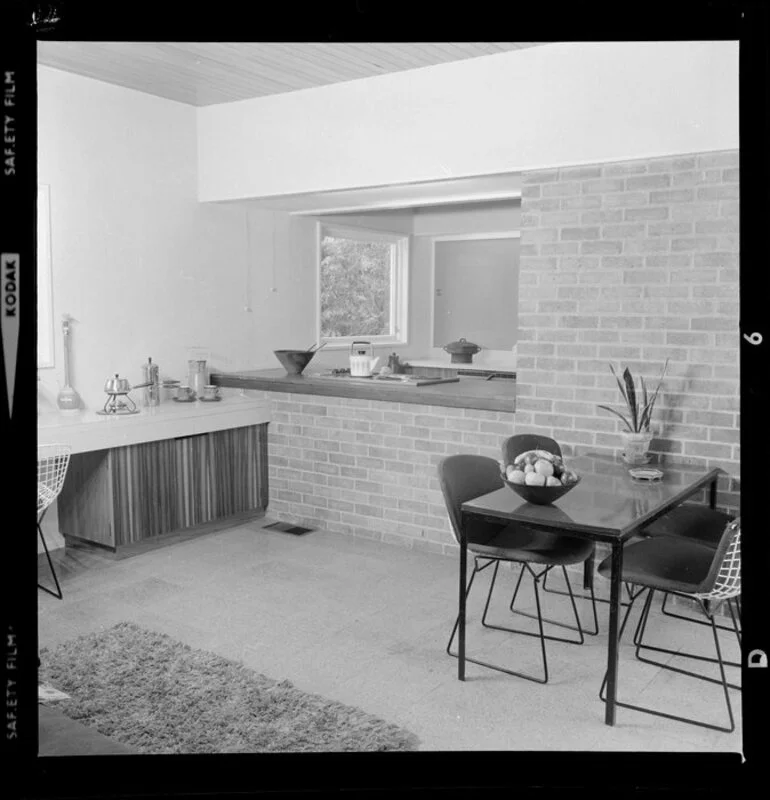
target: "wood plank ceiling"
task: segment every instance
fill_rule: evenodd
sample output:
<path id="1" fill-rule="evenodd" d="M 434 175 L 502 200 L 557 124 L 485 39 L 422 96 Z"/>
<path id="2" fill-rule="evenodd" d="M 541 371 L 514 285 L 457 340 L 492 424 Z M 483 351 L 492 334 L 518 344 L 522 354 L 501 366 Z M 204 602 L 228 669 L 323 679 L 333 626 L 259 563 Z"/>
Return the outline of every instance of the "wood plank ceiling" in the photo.
<path id="1" fill-rule="evenodd" d="M 195 106 L 205 106 L 310 88 L 520 49 L 547 43 L 529 42 L 402 43 L 231 43 L 38 41 L 38 63 Z"/>

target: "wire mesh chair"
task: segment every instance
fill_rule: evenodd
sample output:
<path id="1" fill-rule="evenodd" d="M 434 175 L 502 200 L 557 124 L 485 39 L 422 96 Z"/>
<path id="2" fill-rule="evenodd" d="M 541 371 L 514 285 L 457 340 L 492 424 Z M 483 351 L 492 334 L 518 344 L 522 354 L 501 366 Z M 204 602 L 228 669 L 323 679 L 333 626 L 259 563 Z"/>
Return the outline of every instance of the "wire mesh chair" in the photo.
<path id="1" fill-rule="evenodd" d="M 494 569 L 481 622 L 484 627 L 540 638 L 542 676 L 520 672 L 466 656 L 466 661 L 511 675 L 540 683 L 548 683 L 548 670 L 545 639 L 574 644 L 584 644 L 584 636 L 574 597 L 570 598 L 576 626 L 571 626 L 542 617 L 538 587 L 541 578 L 556 566 L 561 567 L 568 587 L 571 591 L 566 565 L 581 563 L 593 553 L 592 543 L 571 536 L 536 530 L 518 523 L 508 524 L 476 520 L 465 529 L 467 549 L 474 557 L 474 568 L 465 591 L 466 599 L 470 593 L 476 574 L 493 565 Z M 439 478 L 454 537 L 460 543 L 462 519 L 461 508 L 462 503 L 504 487 L 498 463 L 493 459 L 478 455 L 461 454 L 445 457 L 438 465 Z M 521 570 L 514 594 L 513 606 L 525 569 L 533 579 L 537 615 L 530 615 L 538 620 L 538 633 L 488 623 L 486 619 L 501 560 L 521 564 Z M 577 639 L 544 634 L 543 622 L 550 622 L 578 633 Z M 458 613 L 446 650 L 451 657 L 459 657 L 451 649 L 460 622 Z M 537 573 L 533 566 L 541 568 Z"/>
<path id="2" fill-rule="evenodd" d="M 703 505 L 685 504 L 675 508 L 645 528 L 642 532 L 645 537 L 672 536 L 691 539 L 715 548 L 717 547 L 726 525 L 733 521 L 734 517 L 728 514 Z M 707 620 L 681 614 L 667 609 L 669 594 L 664 592 L 660 611 L 667 616 L 694 622 L 703 625 L 710 625 Z M 740 629 L 741 617 L 740 595 L 727 600 L 728 609 L 737 619 L 737 623 Z M 716 624 L 722 630 L 733 631 L 733 626 Z"/>
<path id="3" fill-rule="evenodd" d="M 39 588 L 59 599 L 63 597 L 61 588 L 42 532 L 41 523 L 45 513 L 61 492 L 71 456 L 71 446 L 62 444 L 38 445 L 37 477 L 38 482 L 37 515 L 37 528 L 56 587 L 56 592 L 38 583 Z"/>
<path id="4" fill-rule="evenodd" d="M 723 602 L 728 602 L 734 630 L 740 649 L 741 639 L 732 603 L 741 592 L 741 538 L 740 517 L 726 525 L 716 549 L 692 540 L 661 537 L 629 546 L 624 553 L 623 577 L 639 589 L 632 597 L 631 604 L 624 617 L 619 636 L 621 637 L 635 600 L 646 591 L 647 595 L 634 636 L 637 659 L 658 667 L 722 686 L 729 720 L 729 726 L 717 725 L 652 709 L 615 701 L 618 706 L 723 732 L 734 732 L 735 725 L 729 693 L 729 689 L 741 690 L 740 686 L 727 682 L 725 666 L 741 667 L 741 662 L 726 662 L 722 656 L 717 625 L 714 618 L 716 607 Z M 712 629 L 716 658 L 644 644 L 644 637 L 655 590 L 695 600 Z M 718 679 L 641 656 L 643 649 L 720 665 Z M 609 573 L 609 560 L 604 560 L 598 571 L 606 577 Z M 603 701 L 607 678 L 605 673 L 599 696 Z M 683 616 L 688 622 L 700 622 Z"/>

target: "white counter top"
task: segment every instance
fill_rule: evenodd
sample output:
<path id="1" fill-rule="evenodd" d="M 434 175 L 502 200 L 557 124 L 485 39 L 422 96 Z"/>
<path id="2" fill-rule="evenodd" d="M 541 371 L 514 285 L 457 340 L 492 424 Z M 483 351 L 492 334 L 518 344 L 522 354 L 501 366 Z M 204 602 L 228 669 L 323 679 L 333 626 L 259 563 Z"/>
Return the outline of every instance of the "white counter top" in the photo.
<path id="1" fill-rule="evenodd" d="M 122 416 L 103 416 L 89 410 L 72 414 L 46 413 L 38 415 L 38 444 L 56 443 L 69 444 L 75 453 L 87 452 L 240 427 L 255 425 L 271 421 L 269 403 L 238 395 L 228 395 L 218 402 L 179 403 L 168 400 L 153 408 L 140 408 L 140 413 Z"/>

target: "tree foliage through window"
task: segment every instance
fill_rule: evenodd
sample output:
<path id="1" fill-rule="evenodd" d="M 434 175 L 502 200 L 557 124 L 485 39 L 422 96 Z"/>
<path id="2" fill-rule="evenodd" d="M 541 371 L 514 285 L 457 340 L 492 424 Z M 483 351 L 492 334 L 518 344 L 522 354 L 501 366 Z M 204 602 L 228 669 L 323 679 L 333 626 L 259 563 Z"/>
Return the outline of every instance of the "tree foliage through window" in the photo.
<path id="1" fill-rule="evenodd" d="M 392 333 L 390 320 L 391 272 L 393 245 L 386 242 L 369 242 L 339 237 L 323 236 L 321 242 L 321 336 L 327 337 L 364 336 L 386 335 Z"/>

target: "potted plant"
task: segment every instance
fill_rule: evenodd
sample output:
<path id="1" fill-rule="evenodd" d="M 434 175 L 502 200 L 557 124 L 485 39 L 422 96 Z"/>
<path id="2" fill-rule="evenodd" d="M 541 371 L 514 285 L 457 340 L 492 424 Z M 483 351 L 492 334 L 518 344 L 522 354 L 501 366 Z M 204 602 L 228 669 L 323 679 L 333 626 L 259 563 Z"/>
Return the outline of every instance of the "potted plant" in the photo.
<path id="1" fill-rule="evenodd" d="M 639 388 L 637 388 L 635 381 L 628 367 L 624 369 L 621 380 L 612 364 L 609 365 L 627 407 L 627 415 L 605 405 L 598 405 L 599 408 L 609 411 L 619 417 L 626 426 L 622 433 L 624 445 L 623 459 L 628 463 L 635 464 L 647 463 L 648 452 L 653 433 L 650 428 L 651 417 L 668 364 L 669 358 L 665 363 L 657 386 L 653 392 L 649 394 L 643 377 L 639 377 Z"/>

